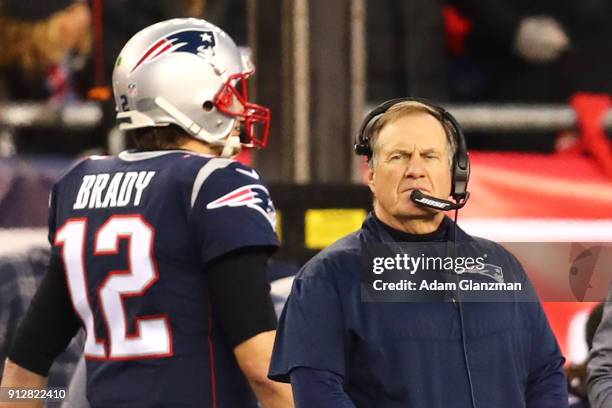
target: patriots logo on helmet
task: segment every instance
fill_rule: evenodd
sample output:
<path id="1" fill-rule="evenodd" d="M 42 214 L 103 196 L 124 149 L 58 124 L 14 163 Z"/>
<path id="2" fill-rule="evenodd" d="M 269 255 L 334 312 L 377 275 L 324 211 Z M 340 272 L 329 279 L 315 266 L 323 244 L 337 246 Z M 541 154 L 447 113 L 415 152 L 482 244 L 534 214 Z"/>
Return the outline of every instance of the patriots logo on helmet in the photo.
<path id="1" fill-rule="evenodd" d="M 176 52 L 184 52 L 202 56 L 213 53 L 216 45 L 216 41 L 214 32 L 210 30 L 196 30 L 190 29 L 173 33 L 160 39 L 150 46 L 131 70 L 132 73 L 141 65 L 154 60 L 161 56 Z"/>
<path id="2" fill-rule="evenodd" d="M 262 214 L 270 224 L 275 232 L 276 230 L 276 215 L 275 208 L 271 199 L 268 191 L 264 186 L 257 184 L 250 184 L 238 188 L 207 204 L 206 208 L 210 210 L 223 207 L 236 207 L 245 206 L 255 210 Z"/>

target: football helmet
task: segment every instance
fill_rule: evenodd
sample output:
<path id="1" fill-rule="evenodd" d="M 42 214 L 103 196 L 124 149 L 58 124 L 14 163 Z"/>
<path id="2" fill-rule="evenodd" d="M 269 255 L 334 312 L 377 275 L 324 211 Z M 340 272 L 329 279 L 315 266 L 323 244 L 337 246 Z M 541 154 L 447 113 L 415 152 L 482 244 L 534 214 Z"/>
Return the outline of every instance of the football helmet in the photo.
<path id="1" fill-rule="evenodd" d="M 118 56 L 113 73 L 113 90 L 118 113 L 117 118 L 121 130 L 177 124 L 193 137 L 209 144 L 224 147 L 222 156 L 230 156 L 238 152 L 240 145 L 250 147 L 266 147 L 270 121 L 270 109 L 248 101 L 247 80 L 255 71 L 247 55 L 242 54 L 231 38 L 218 27 L 202 19 L 180 18 L 157 23 L 140 31 L 129 40 Z M 247 139 L 242 144 L 239 137 L 232 135 L 232 130 L 239 125 L 238 121 L 245 125 Z"/>

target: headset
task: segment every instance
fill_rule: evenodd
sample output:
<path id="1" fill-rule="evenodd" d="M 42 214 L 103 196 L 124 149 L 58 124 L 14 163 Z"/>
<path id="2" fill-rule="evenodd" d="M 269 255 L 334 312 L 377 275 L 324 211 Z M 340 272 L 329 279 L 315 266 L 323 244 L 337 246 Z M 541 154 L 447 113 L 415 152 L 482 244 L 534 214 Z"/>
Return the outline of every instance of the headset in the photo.
<path id="1" fill-rule="evenodd" d="M 366 156 L 370 161 L 373 153 L 370 143 L 372 130 L 376 122 L 393 106 L 402 102 L 418 102 L 431 109 L 440 121 L 445 124 L 444 128 L 457 143 L 457 148 L 451 166 L 452 173 L 451 178 L 452 183 L 451 190 L 451 195 L 456 202 L 449 201 L 426 195 L 417 189 L 411 193 L 411 200 L 428 207 L 444 211 L 463 208 L 469 197 L 467 189 L 470 173 L 470 164 L 465 137 L 462 130 L 457 121 L 448 111 L 426 99 L 413 97 L 392 99 L 384 102 L 376 107 L 366 116 L 361 125 L 354 144 L 354 152 L 358 155 Z"/>

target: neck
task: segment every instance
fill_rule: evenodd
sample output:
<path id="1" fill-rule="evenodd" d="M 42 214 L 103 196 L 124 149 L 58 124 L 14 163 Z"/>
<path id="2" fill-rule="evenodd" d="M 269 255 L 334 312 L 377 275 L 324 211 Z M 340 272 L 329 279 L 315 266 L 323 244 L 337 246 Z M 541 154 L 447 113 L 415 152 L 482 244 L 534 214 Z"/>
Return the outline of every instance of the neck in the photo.
<path id="1" fill-rule="evenodd" d="M 216 146 L 212 146 L 198 140 L 191 138 L 185 138 L 184 141 L 177 146 L 178 148 L 191 151 L 198 153 L 213 155 L 218 156 L 220 155 L 222 148 Z"/>
<path id="2" fill-rule="evenodd" d="M 378 205 L 375 204 L 374 209 L 374 213 L 379 220 L 389 226 L 397 230 L 410 234 L 419 235 L 432 233 L 438 229 L 444 218 L 444 213 L 442 212 L 429 213 L 412 217 L 404 217 L 400 218 L 392 216 L 379 209 Z"/>

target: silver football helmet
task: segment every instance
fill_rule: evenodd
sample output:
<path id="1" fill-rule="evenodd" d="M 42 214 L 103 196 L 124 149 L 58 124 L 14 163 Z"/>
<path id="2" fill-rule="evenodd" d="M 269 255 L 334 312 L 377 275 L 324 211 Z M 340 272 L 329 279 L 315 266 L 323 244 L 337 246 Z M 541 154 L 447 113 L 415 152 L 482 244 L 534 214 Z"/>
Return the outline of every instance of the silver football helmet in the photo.
<path id="1" fill-rule="evenodd" d="M 269 130 L 270 118 L 270 109 L 248 102 L 247 79 L 255 70 L 248 57 L 242 55 L 233 41 L 224 31 L 203 19 L 180 18 L 158 23 L 144 29 L 133 36 L 123 48 L 117 59 L 113 74 L 113 91 L 118 112 L 117 117 L 122 130 L 157 126 L 178 125 L 193 137 L 212 145 L 224 146 L 222 156 L 232 156 L 241 146 L 240 138 L 231 134 L 239 120 L 244 123 L 248 140 L 241 144 L 248 147 L 266 147 Z"/>

